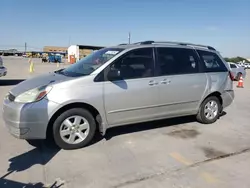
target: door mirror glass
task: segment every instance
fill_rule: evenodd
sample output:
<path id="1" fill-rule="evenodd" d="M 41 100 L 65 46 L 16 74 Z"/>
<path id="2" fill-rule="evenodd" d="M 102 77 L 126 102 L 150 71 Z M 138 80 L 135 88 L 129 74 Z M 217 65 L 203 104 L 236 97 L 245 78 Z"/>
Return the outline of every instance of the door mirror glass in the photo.
<path id="1" fill-rule="evenodd" d="M 122 78 L 120 72 L 120 70 L 116 69 L 111 69 L 108 73 L 107 77 L 109 81 L 110 79 L 110 81 L 121 80 Z"/>

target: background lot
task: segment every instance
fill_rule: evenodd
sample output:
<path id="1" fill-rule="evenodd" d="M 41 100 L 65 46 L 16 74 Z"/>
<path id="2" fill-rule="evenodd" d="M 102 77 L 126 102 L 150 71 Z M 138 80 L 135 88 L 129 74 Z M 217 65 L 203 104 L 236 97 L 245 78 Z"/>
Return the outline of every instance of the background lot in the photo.
<path id="1" fill-rule="evenodd" d="M 250 80 L 248 71 L 244 84 L 245 88 L 241 89 L 235 87 L 235 102 L 225 110 L 225 114 L 215 123 L 211 125 L 202 125 L 197 123 L 193 117 L 180 118 L 110 129 L 104 138 L 97 136 L 93 145 L 79 150 L 69 151 L 59 150 L 46 147 L 36 148 L 30 145 L 26 141 L 16 139 L 7 133 L 2 120 L 2 114 L 0 114 L 0 187 L 20 187 L 24 186 L 31 187 L 49 187 L 54 183 L 58 185 L 65 183 L 60 187 L 67 187 L 71 188 L 78 187 L 95 187 L 99 188 L 114 187 L 118 188 L 123 187 L 149 187 L 200 188 L 223 187 L 228 188 L 233 187 L 250 188 Z M 9 57 L 4 57 L 4 63 L 8 70 L 8 75 L 0 79 L 0 106 L 6 93 L 19 82 L 32 76 L 59 69 L 55 64 L 42 64 L 39 59 L 35 60 L 35 72 L 30 75 L 28 59 Z M 60 67 L 68 66 L 61 63 Z"/>

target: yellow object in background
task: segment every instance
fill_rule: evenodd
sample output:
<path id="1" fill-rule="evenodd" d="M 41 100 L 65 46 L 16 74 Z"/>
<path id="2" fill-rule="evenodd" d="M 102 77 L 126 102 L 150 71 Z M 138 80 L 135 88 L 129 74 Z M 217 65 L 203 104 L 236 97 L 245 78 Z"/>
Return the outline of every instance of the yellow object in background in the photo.
<path id="1" fill-rule="evenodd" d="M 31 60 L 30 65 L 30 71 L 29 69 L 30 73 L 32 73 L 34 72 L 34 64 Z"/>

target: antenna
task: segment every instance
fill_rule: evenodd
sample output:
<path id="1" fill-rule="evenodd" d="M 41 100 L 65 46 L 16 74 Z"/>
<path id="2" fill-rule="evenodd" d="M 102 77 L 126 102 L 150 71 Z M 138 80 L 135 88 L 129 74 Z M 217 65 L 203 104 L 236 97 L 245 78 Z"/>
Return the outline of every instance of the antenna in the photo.
<path id="1" fill-rule="evenodd" d="M 25 54 L 27 50 L 27 43 L 25 41 Z"/>
<path id="2" fill-rule="evenodd" d="M 131 37 L 131 33 L 129 31 L 128 38 L 128 44 L 130 44 Z"/>

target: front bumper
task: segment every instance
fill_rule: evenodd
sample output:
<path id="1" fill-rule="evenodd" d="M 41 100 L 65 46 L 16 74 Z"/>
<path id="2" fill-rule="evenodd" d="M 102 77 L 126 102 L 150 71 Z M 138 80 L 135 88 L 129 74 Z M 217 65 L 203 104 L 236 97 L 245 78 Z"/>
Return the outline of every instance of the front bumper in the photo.
<path id="1" fill-rule="evenodd" d="M 0 67 L 0 77 L 8 75 L 7 74 L 7 69 L 4 67 Z"/>
<path id="2" fill-rule="evenodd" d="M 223 92 L 221 96 L 222 98 L 223 104 L 223 108 L 225 108 L 229 106 L 233 102 L 235 95 L 233 90 L 228 90 L 224 92 Z"/>
<path id="3" fill-rule="evenodd" d="M 13 135 L 14 137 L 22 139 L 45 139 L 46 137 L 46 133 L 47 127 L 50 117 L 51 110 L 52 111 L 59 105 L 55 103 L 47 100 L 48 99 L 43 99 L 37 102 L 33 103 L 26 104 L 22 104 L 10 101 L 9 99 L 4 99 L 3 106 L 3 117 L 5 124 L 6 128 L 8 129 L 9 133 Z"/>

